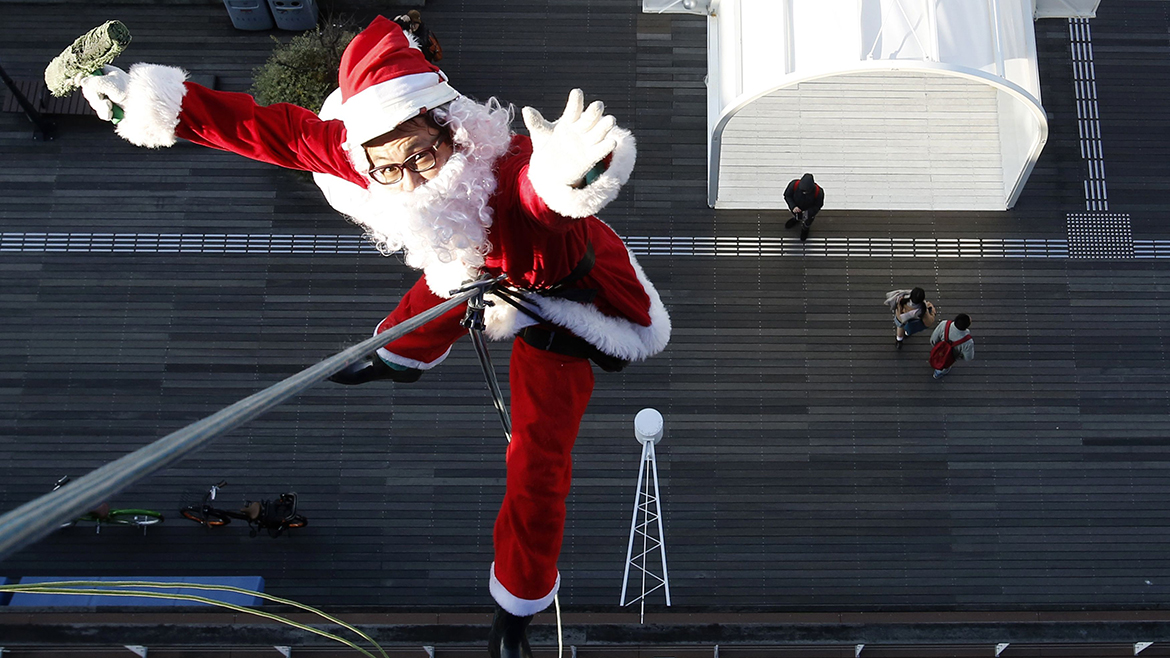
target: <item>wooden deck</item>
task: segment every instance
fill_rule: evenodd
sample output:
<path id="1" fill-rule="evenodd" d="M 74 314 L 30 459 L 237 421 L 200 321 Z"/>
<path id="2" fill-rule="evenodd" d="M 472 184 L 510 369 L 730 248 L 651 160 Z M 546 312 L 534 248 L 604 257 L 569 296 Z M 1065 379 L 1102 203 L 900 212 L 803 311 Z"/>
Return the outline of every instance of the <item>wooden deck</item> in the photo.
<path id="1" fill-rule="evenodd" d="M 600 100 L 639 138 L 639 162 L 631 183 L 602 218 L 642 247 L 641 263 L 671 310 L 675 335 L 667 352 L 622 374 L 602 374 L 579 438 L 561 571 L 561 604 L 572 610 L 613 610 L 617 606 L 639 455 L 631 418 L 644 406 L 661 410 L 669 433 L 658 450 L 673 601 L 681 610 L 799 611 L 1161 609 L 1170 603 L 1170 417 L 1170 262 L 1155 258 L 1102 258 L 1091 244 L 1069 244 L 1069 216 L 1086 209 L 1067 21 L 1046 20 L 1036 28 L 1050 141 L 1016 209 L 1005 213 L 824 212 L 803 251 L 775 214 L 705 207 L 705 22 L 695 17 L 641 15 L 634 0 L 441 0 L 423 12 L 442 39 L 453 86 L 469 95 L 557 111 L 573 86 Z M 0 113 L 0 319 L 0 509 L 7 509 L 216 410 L 364 338 L 416 276 L 394 259 L 331 247 L 297 253 L 227 248 L 226 236 L 317 236 L 332 245 L 359 235 L 296 175 L 183 143 L 164 151 L 136 150 L 92 117 L 62 117 L 57 140 L 36 143 L 23 116 Z M 175 517 L 147 533 L 68 529 L 0 564 L 4 575 L 264 575 L 271 593 L 322 606 L 409 609 L 487 608 L 492 522 L 503 492 L 503 441 L 471 348 L 463 342 L 445 364 L 412 386 L 320 387 L 111 502 L 174 512 L 216 480 L 227 479 L 224 503 L 296 490 L 311 526 L 287 537 L 250 539 L 240 527 L 206 531 Z M 1164 2 L 1110 0 L 1091 23 L 1110 205 L 1149 254 L 1169 255 L 1170 121 Z M 221 4 L 23 4 L 4 1 L 0 61 L 12 76 L 32 76 L 77 35 L 109 18 L 121 18 L 135 34 L 124 60 L 177 64 L 240 92 L 272 46 L 268 35 L 234 31 Z M 895 352 L 884 291 L 922 285 L 947 315 L 971 313 L 979 359 L 932 381 L 924 335 Z M 207 248 L 181 252 L 105 249 L 92 233 L 158 244 L 158 234 L 181 234 Z M 710 237 L 736 238 L 734 251 L 697 249 Z M 760 244 L 785 248 L 761 256 Z"/>

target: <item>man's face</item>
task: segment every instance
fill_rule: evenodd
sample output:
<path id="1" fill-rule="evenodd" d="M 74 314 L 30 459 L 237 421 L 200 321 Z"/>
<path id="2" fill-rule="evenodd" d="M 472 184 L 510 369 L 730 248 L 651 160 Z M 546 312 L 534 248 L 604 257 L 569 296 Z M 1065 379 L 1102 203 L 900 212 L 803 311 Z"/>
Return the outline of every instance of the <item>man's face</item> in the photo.
<path id="1" fill-rule="evenodd" d="M 365 144 L 364 148 L 372 168 L 382 167 L 388 165 L 401 165 L 411 160 L 416 162 L 429 160 L 424 153 L 433 147 L 435 162 L 433 167 L 425 171 L 416 172 L 407 167 L 402 167 L 402 179 L 398 183 L 382 186 L 391 191 L 410 192 L 436 177 L 453 153 L 453 147 L 442 131 L 426 124 L 413 126 L 409 124 Z"/>

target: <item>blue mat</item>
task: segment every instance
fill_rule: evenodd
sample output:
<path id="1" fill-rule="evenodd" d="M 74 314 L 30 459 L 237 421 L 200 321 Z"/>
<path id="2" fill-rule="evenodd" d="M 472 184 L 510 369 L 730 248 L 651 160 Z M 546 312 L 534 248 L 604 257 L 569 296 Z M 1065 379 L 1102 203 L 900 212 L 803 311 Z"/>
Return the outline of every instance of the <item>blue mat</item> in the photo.
<path id="1" fill-rule="evenodd" d="M 80 607 L 145 606 L 159 607 L 180 606 L 200 606 L 205 604 L 189 601 L 136 597 L 93 595 L 74 595 L 27 593 L 13 593 L 8 603 L 9 607 L 53 607 L 57 606 Z M 20 584 L 30 584 L 61 581 L 139 581 L 177 583 L 192 583 L 212 585 L 226 585 L 260 592 L 264 592 L 264 578 L 259 576 L 198 577 L 194 576 L 178 577 L 93 577 L 69 576 L 65 577 L 24 577 L 19 579 Z M 236 593 L 175 587 L 163 589 L 152 588 L 148 591 L 163 593 L 177 593 L 201 596 L 213 600 L 245 606 L 260 606 L 264 601 L 254 596 Z"/>

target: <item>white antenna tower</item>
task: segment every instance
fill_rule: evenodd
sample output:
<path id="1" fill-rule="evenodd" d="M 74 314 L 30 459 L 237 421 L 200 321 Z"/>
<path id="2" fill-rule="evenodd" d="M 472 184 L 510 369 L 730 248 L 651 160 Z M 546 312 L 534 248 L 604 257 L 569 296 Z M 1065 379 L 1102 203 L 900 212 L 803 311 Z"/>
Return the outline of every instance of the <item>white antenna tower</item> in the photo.
<path id="1" fill-rule="evenodd" d="M 663 438 L 663 416 L 655 409 L 647 408 L 640 411 L 634 419 L 635 437 L 643 446 L 624 575 L 620 606 L 625 606 L 637 602 L 641 603 L 640 623 L 644 621 L 645 602 L 647 595 L 661 588 L 665 590 L 666 606 L 671 605 L 666 559 L 665 543 L 659 499 L 659 483 L 654 446 Z M 626 599 L 631 565 L 641 574 L 641 594 L 627 603 Z M 661 555 L 661 576 L 649 570 L 650 555 L 656 551 Z M 636 537 L 641 537 L 641 553 L 633 556 Z M 651 480 L 654 488 L 651 493 Z M 648 580 L 651 586 L 647 589 Z"/>

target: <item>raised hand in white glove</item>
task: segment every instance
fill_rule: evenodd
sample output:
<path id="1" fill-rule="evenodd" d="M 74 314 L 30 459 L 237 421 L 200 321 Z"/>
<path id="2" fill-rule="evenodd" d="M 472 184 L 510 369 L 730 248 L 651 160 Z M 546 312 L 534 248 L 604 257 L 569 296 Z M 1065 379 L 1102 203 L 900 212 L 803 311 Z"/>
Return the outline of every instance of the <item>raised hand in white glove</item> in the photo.
<path id="1" fill-rule="evenodd" d="M 121 69 L 107 64 L 103 69 L 103 75 L 92 76 L 80 73 L 76 81 L 81 88 L 84 97 L 102 120 L 111 121 L 114 117 L 114 106 L 124 106 L 127 96 L 127 91 L 130 79 L 128 74 Z"/>
<path id="2" fill-rule="evenodd" d="M 542 179 L 576 188 L 583 187 L 587 173 L 615 149 L 617 140 L 610 133 L 615 129 L 616 118 L 604 114 L 604 105 L 599 101 L 595 101 L 585 110 L 583 100 L 583 91 L 574 88 L 570 93 L 564 112 L 557 121 L 550 123 L 533 107 L 524 107 L 522 113 L 533 144 L 533 153 L 530 160 L 530 170 L 539 171 Z"/>

